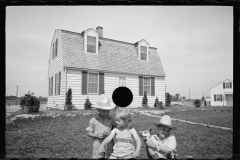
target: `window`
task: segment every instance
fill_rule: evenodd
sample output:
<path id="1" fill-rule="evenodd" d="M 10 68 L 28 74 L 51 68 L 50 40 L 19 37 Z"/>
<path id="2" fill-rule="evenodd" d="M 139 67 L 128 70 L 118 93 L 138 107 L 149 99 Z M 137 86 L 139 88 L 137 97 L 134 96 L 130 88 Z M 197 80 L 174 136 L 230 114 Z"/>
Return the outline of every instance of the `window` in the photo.
<path id="1" fill-rule="evenodd" d="M 49 80 L 49 96 L 52 96 L 53 94 L 53 77 L 50 77 Z"/>
<path id="2" fill-rule="evenodd" d="M 143 80 L 143 94 L 145 90 L 148 96 L 149 94 L 150 96 L 151 91 L 150 93 L 150 86 L 151 88 L 150 83 L 150 77 L 144 77 Z"/>
<path id="3" fill-rule="evenodd" d="M 87 37 L 87 52 L 94 53 L 96 53 L 96 37 L 88 36 Z"/>
<path id="4" fill-rule="evenodd" d="M 93 73 L 89 72 L 88 77 L 88 93 L 96 93 L 97 95 L 98 91 L 98 73 Z"/>
<path id="5" fill-rule="evenodd" d="M 231 82 L 225 82 L 225 88 L 231 88 Z"/>
<path id="6" fill-rule="evenodd" d="M 57 58 L 58 46 L 58 39 L 55 39 L 57 40 L 53 43 L 52 48 L 52 58 L 53 60 L 56 56 Z"/>
<path id="7" fill-rule="evenodd" d="M 126 86 L 126 77 L 119 76 L 119 86 Z"/>
<path id="8" fill-rule="evenodd" d="M 216 96 L 215 94 L 215 101 L 222 101 L 222 95 L 221 94 L 217 94 Z"/>
<path id="9" fill-rule="evenodd" d="M 140 47 L 140 59 L 143 60 L 147 60 L 147 47 L 141 46 Z"/>
<path id="10" fill-rule="evenodd" d="M 60 82 L 61 76 L 61 72 L 60 72 L 56 74 L 55 75 L 55 95 L 60 95 L 60 84 L 61 80 Z"/>

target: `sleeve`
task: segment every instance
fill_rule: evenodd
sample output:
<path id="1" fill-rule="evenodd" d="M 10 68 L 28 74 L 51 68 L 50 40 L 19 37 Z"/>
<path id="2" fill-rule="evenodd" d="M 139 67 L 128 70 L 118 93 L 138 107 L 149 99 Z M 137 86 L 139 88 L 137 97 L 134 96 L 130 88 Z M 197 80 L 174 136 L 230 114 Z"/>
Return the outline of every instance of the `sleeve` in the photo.
<path id="1" fill-rule="evenodd" d="M 87 128 L 86 129 L 87 132 L 91 132 L 94 133 L 94 119 L 92 118 L 89 122 L 89 124 Z"/>
<path id="2" fill-rule="evenodd" d="M 174 135 L 173 135 L 171 136 L 170 136 L 168 140 L 167 147 L 168 147 L 173 150 L 176 149 L 177 143 L 176 144 L 176 139 Z"/>

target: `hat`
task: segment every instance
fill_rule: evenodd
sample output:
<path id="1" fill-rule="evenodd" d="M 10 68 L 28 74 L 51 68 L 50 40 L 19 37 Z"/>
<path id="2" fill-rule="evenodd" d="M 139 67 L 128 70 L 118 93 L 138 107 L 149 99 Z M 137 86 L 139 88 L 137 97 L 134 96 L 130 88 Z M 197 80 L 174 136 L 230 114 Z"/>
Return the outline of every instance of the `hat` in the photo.
<path id="1" fill-rule="evenodd" d="M 105 110 L 110 110 L 116 107 L 111 105 L 110 104 L 109 98 L 104 94 L 101 94 L 99 97 L 97 104 L 93 105 L 95 104 L 92 105 L 93 108 Z"/>
<path id="2" fill-rule="evenodd" d="M 159 122 L 154 122 L 153 124 L 158 127 L 159 126 L 165 126 L 172 129 L 175 129 L 175 127 L 172 127 L 171 119 L 170 116 L 166 115 L 165 115 L 163 116 L 162 116 Z"/>

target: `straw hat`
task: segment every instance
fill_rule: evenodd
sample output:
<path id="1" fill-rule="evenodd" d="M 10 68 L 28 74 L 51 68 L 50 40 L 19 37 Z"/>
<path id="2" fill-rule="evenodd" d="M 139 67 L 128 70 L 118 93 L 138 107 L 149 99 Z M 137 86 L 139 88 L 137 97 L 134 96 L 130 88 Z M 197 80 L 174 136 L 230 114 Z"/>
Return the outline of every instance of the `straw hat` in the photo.
<path id="1" fill-rule="evenodd" d="M 92 107 L 98 109 L 106 110 L 110 110 L 116 107 L 112 105 L 111 106 L 109 99 L 105 94 L 101 94 L 99 97 L 97 104 L 93 104 Z"/>
<path id="2" fill-rule="evenodd" d="M 174 129 L 176 128 L 172 126 L 171 120 L 170 116 L 166 115 L 162 116 L 162 117 L 159 122 L 155 122 L 153 123 L 156 127 L 161 126 L 165 126 L 172 129 Z"/>

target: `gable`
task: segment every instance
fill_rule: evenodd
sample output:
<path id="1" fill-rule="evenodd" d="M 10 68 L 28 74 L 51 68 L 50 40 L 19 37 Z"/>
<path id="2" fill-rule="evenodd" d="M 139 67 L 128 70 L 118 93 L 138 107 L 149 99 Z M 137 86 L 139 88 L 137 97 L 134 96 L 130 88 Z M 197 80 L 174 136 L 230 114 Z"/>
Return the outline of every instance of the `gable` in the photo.
<path id="1" fill-rule="evenodd" d="M 222 86 L 224 82 L 234 82 L 232 81 L 227 79 L 223 81 L 209 89 L 211 90 L 221 85 Z"/>

